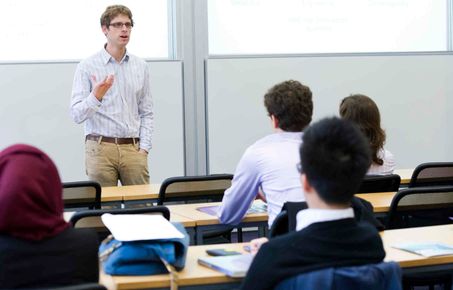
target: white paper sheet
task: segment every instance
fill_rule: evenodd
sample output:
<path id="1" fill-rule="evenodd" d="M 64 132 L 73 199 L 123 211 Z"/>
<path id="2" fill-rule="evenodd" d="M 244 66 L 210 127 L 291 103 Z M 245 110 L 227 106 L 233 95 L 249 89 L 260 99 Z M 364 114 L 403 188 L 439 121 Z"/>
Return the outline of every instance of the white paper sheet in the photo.
<path id="1" fill-rule="evenodd" d="M 115 239 L 122 241 L 148 240 L 157 239 L 182 238 L 185 236 L 180 232 L 167 220 L 162 215 L 130 214 L 121 214 L 117 215 L 107 214 L 102 214 L 102 220 L 105 225 L 111 232 Z"/>

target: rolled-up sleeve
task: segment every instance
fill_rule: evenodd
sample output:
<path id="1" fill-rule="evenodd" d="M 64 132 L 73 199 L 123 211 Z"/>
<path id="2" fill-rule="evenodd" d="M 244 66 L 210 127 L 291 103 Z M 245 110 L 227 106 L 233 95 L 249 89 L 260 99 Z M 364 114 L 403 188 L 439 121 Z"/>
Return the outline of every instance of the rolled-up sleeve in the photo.
<path id="1" fill-rule="evenodd" d="M 255 155 L 248 149 L 244 154 L 241 159 L 234 174 L 231 187 L 225 191 L 221 206 L 218 211 L 218 215 L 219 221 L 223 224 L 236 225 L 240 223 L 256 196 L 260 185 L 260 177 Z"/>
<path id="2" fill-rule="evenodd" d="M 88 73 L 83 68 L 80 63 L 77 67 L 74 77 L 73 85 L 70 108 L 71 116 L 75 123 L 81 123 L 90 118 L 98 111 L 102 104 L 91 92 L 92 88 L 90 78 Z"/>

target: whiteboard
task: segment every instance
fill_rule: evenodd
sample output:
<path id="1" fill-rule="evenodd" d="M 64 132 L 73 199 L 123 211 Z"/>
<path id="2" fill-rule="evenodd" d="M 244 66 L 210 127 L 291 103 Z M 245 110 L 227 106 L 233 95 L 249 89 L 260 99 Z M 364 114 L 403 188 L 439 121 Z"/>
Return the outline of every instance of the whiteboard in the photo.
<path id="1" fill-rule="evenodd" d="M 73 77 L 77 63 L 36 63 L 34 64 L 0 64 L 0 85 L 1 91 L 0 122 L 0 149 L 15 143 L 27 143 L 38 147 L 45 151 L 56 163 L 63 181 L 71 181 L 86 180 L 84 157 L 84 138 L 83 125 L 78 125 L 73 122 L 69 113 L 69 108 Z M 152 183 L 159 183 L 165 178 L 184 174 L 183 108 L 182 75 L 182 63 L 178 61 L 149 62 L 150 69 L 151 91 L 154 101 L 155 127 L 153 138 L 153 147 L 149 154 L 149 161 L 150 179 Z"/>
<path id="2" fill-rule="evenodd" d="M 453 59 L 451 55 L 412 55 L 408 56 L 344 56 L 263 58 L 209 59 L 206 64 L 207 86 L 208 167 L 210 172 L 233 172 L 245 149 L 259 138 L 272 132 L 270 121 L 266 114 L 263 102 L 264 93 L 276 83 L 289 79 L 298 80 L 312 89 L 314 105 L 314 120 L 329 116 L 338 115 L 338 107 L 341 99 L 353 93 L 362 93 L 368 95 L 375 100 L 381 110 L 382 124 L 387 134 L 387 144 L 384 146 L 396 156 L 397 168 L 413 168 L 419 163 L 433 161 L 453 161 L 453 100 Z"/>

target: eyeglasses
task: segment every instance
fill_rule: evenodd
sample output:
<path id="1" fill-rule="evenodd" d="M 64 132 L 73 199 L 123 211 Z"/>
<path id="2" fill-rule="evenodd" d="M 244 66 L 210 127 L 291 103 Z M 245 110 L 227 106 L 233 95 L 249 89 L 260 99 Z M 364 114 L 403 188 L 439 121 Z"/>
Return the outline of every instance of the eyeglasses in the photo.
<path id="1" fill-rule="evenodd" d="M 302 167 L 301 163 L 297 163 L 296 166 L 297 170 L 301 175 L 303 171 L 302 172 Z"/>
<path id="2" fill-rule="evenodd" d="M 117 29 L 121 29 L 124 26 L 129 30 L 133 27 L 133 23 L 129 22 L 124 22 L 126 23 L 120 22 L 113 22 L 115 23 L 110 23 L 109 26 L 112 26 Z"/>

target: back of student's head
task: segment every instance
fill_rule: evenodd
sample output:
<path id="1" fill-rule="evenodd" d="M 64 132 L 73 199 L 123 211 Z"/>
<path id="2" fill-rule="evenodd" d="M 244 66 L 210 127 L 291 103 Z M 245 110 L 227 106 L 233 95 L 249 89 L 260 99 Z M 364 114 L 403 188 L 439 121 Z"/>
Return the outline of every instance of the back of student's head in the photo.
<path id="1" fill-rule="evenodd" d="M 369 146 L 367 140 L 356 125 L 349 121 L 334 117 L 324 119 L 313 124 L 304 131 L 303 142 L 300 151 L 302 173 L 304 173 L 312 187 L 318 192 L 320 198 L 325 202 L 329 204 L 344 204 L 350 201 L 358 188 L 371 162 Z"/>
<path id="2" fill-rule="evenodd" d="M 288 80 L 274 86 L 264 95 L 264 103 L 270 117 L 272 115 L 277 118 L 279 128 L 285 131 L 292 132 L 301 132 L 311 121 L 313 108 L 312 93 L 309 87 L 301 84 L 300 82 L 293 80 Z"/>
<path id="3" fill-rule="evenodd" d="M 367 96 L 360 94 L 356 94 L 345 98 L 341 101 L 339 111 L 342 118 L 355 122 L 366 136 L 368 138 L 372 153 L 372 161 L 379 165 L 383 165 L 383 160 L 378 157 L 378 151 L 383 148 L 386 136 L 384 131 L 381 127 L 381 121 L 379 109 L 374 101 Z"/>

